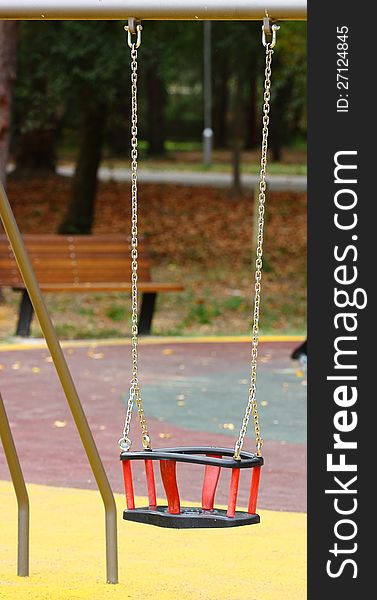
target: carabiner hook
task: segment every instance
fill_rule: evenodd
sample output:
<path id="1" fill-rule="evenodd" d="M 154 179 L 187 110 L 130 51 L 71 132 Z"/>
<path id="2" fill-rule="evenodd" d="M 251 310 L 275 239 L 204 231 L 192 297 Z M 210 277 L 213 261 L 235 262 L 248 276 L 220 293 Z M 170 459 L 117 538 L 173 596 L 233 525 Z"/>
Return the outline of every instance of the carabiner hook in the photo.
<path id="1" fill-rule="evenodd" d="M 136 35 L 135 49 L 137 49 L 140 47 L 142 39 L 141 35 L 142 27 L 141 22 L 134 18 L 128 18 L 128 24 L 124 28 L 128 35 L 128 45 L 131 49 L 134 44 L 132 40 L 132 35 Z"/>
<path id="2" fill-rule="evenodd" d="M 264 48 L 269 43 L 269 47 L 272 49 L 275 47 L 277 39 L 277 32 L 281 27 L 272 22 L 270 18 L 266 17 L 263 19 L 262 32 L 262 41 Z M 271 42 L 268 42 L 266 38 L 267 35 L 271 36 Z"/>

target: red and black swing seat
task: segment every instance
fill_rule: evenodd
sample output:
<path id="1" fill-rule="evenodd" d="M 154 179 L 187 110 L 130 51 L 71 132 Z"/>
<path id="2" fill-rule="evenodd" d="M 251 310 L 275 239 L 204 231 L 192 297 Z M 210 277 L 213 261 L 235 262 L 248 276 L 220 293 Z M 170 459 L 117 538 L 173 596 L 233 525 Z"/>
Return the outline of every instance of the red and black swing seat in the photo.
<path id="1" fill-rule="evenodd" d="M 119 459 L 122 461 L 127 507 L 123 514 L 123 519 L 168 528 L 215 528 L 230 527 L 260 523 L 260 518 L 256 511 L 261 466 L 263 465 L 263 458 L 251 453 L 241 451 L 239 461 L 233 458 L 234 450 L 214 447 L 179 447 L 135 452 L 122 452 Z M 202 502 L 200 507 L 181 507 L 176 475 L 176 462 L 206 465 L 202 493 Z M 144 460 L 149 503 L 149 507 L 135 508 L 131 463 L 132 460 Z M 222 467 L 232 469 L 227 510 L 214 508 L 215 495 L 220 473 Z M 252 469 L 248 510 L 247 512 L 236 511 L 238 489 L 241 469 Z M 159 461 L 161 476 L 167 499 L 168 506 L 157 506 L 153 461 Z"/>

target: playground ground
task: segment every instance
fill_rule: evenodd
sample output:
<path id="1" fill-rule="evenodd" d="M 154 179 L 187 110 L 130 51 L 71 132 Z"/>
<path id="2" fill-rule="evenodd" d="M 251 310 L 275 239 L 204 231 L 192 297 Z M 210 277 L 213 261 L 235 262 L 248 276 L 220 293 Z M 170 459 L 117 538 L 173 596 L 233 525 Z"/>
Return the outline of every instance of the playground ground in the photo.
<path id="1" fill-rule="evenodd" d="M 31 502 L 31 532 L 30 577 L 24 579 L 16 577 L 16 503 L 3 453 L 0 453 L 0 598 L 62 600 L 116 598 L 174 600 L 305 600 L 306 589 L 306 377 L 289 358 L 299 339 L 275 338 L 261 342 L 258 386 L 261 420 L 265 441 L 259 508 L 262 522 L 259 526 L 224 530 L 173 531 L 122 522 L 119 518 L 119 586 L 105 585 L 104 524 L 102 504 L 47 350 L 42 343 L 0 345 L 0 386 L 27 483 Z M 142 341 L 140 356 L 144 402 L 154 447 L 178 445 L 233 445 L 246 402 L 248 382 L 249 345 L 242 339 L 151 339 Z M 117 501 L 119 517 L 125 505 L 117 447 L 123 424 L 125 399 L 129 377 L 129 343 L 117 340 L 100 342 L 66 342 L 65 353 Z M 202 481 L 191 467 L 182 467 L 178 478 L 182 500 L 189 501 L 199 500 Z M 244 480 L 240 488 L 239 505 L 245 507 L 248 485 Z M 136 482 L 135 491 L 140 498 L 146 493 L 141 475 Z M 226 504 L 226 484 L 222 482 L 217 497 L 220 503 Z M 132 432 L 136 448 L 140 446 L 136 422 Z"/>

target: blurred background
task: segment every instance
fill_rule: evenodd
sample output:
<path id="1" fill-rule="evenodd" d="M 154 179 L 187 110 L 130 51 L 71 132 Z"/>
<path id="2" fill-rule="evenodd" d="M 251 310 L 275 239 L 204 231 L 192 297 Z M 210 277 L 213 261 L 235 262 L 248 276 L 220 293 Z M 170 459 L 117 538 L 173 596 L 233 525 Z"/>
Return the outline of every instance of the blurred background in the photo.
<path id="1" fill-rule="evenodd" d="M 151 255 L 153 280 L 183 282 L 186 291 L 159 295 L 152 333 L 161 335 L 246 334 L 250 331 L 253 279 L 255 184 L 259 171 L 264 70 L 264 50 L 261 44 L 261 24 L 254 22 L 145 22 L 139 57 L 139 89 L 140 231 L 146 240 Z M 0 172 L 22 233 L 130 233 L 130 61 L 124 23 L 105 21 L 0 22 Z M 284 190 L 276 183 L 268 194 L 265 245 L 263 306 L 261 318 L 261 333 L 303 334 L 306 330 L 306 115 L 306 23 L 282 23 L 273 60 L 269 166 L 270 178 L 284 178 Z M 122 293 L 92 294 L 48 294 L 46 299 L 60 338 L 102 338 L 129 335 L 130 295 Z M 0 292 L 0 336 L 4 339 L 14 334 L 20 295 L 4 286 Z M 38 324 L 34 318 L 31 335 L 41 336 Z"/>

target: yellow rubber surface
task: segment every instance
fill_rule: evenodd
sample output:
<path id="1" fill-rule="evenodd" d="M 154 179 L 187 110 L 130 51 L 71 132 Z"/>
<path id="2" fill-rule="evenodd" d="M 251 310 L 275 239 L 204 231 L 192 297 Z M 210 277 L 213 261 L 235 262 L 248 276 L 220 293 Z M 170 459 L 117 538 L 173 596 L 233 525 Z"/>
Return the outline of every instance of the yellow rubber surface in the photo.
<path id="1" fill-rule="evenodd" d="M 156 337 L 150 336 L 140 338 L 140 345 L 171 344 L 210 343 L 229 343 L 250 342 L 252 336 L 243 336 L 218 336 L 176 337 L 172 336 L 166 337 L 162 336 Z M 107 339 L 105 340 L 72 340 L 59 342 L 63 348 L 84 347 L 119 346 L 130 346 L 130 339 Z M 30 338 L 21 342 L 19 337 L 12 342 L 8 343 L 0 343 L 0 352 L 38 349 L 42 349 L 47 347 L 44 339 L 40 339 Z M 301 335 L 263 335 L 258 339 L 262 342 L 304 342 L 305 336 Z"/>
<path id="2" fill-rule="evenodd" d="M 15 496 L 10 482 L 0 482 L 0 598 L 8 600 L 104 600 L 112 598 L 126 600 L 306 600 L 306 514 L 260 511 L 262 524 L 226 530 L 169 530 L 122 521 L 121 515 L 125 502 L 121 495 L 116 498 L 119 510 L 119 585 L 105 584 L 104 514 L 99 494 L 93 491 L 28 485 L 31 507 L 30 578 L 16 577 L 17 535 L 17 513 Z"/>

